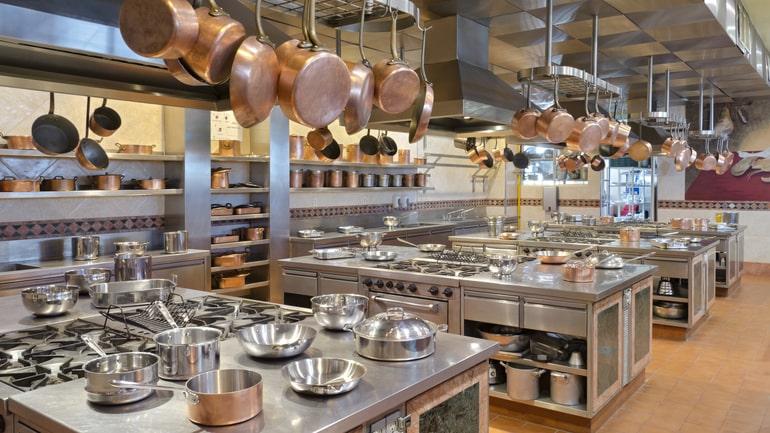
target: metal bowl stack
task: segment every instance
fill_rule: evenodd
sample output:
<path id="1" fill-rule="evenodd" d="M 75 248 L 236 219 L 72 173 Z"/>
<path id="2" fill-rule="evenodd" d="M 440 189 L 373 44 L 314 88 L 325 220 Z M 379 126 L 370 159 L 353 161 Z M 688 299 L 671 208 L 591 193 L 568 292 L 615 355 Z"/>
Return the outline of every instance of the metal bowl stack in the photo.
<path id="1" fill-rule="evenodd" d="M 331 294 L 318 296 L 311 298 L 312 310 L 316 321 L 326 329 L 337 330 L 343 330 L 348 329 L 365 319 L 368 306 L 368 298 L 362 295 L 348 294 Z"/>

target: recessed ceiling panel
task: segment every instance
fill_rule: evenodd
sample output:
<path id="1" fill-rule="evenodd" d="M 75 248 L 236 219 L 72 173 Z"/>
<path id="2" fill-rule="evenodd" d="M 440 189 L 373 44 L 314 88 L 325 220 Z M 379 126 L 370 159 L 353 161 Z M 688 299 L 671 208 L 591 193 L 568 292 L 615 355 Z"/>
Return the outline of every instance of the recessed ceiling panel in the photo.
<path id="1" fill-rule="evenodd" d="M 635 31 L 639 30 L 638 26 L 622 15 L 617 15 L 603 18 L 600 14 L 599 27 L 599 35 L 604 36 Z M 578 39 L 590 39 L 592 35 L 593 23 L 592 19 L 577 21 L 560 25 L 559 28 L 567 33 L 571 36 Z"/>

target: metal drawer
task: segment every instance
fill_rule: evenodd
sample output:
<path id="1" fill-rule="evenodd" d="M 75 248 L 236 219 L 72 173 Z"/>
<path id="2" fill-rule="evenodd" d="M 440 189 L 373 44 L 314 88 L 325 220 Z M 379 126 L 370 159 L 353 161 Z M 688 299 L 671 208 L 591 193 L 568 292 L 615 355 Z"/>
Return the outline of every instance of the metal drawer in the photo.
<path id="1" fill-rule="evenodd" d="M 287 269 L 283 269 L 283 283 L 282 285 L 284 293 L 288 293 L 309 296 L 314 296 L 318 295 L 318 274 L 315 272 Z"/>
<path id="2" fill-rule="evenodd" d="M 524 301 L 523 316 L 523 328 L 551 332 L 566 334 L 579 337 L 586 337 L 587 333 L 587 311 L 585 305 L 566 302 L 547 300 L 541 300 L 533 298 L 526 298 Z"/>
<path id="3" fill-rule="evenodd" d="M 515 296 L 494 295 L 483 293 L 465 290 L 464 301 L 464 319 L 469 320 L 515 327 L 520 327 L 520 304 L 519 297 Z"/>
<path id="4" fill-rule="evenodd" d="M 321 273 L 318 282 L 318 290 L 320 295 L 329 294 L 350 293 L 354 294 L 358 293 L 358 277 L 355 275 L 346 275 Z"/>
<path id="5" fill-rule="evenodd" d="M 643 264 L 656 266 L 659 268 L 655 271 L 655 275 L 677 278 L 688 278 L 689 276 L 688 262 L 686 261 L 665 260 L 659 259 L 643 259 Z"/>

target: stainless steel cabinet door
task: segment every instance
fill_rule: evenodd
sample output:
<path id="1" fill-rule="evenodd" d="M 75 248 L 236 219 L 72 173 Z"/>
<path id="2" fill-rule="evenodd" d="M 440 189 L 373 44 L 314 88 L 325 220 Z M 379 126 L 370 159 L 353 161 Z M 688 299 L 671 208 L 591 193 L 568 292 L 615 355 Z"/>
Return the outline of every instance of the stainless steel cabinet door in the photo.
<path id="1" fill-rule="evenodd" d="M 358 279 L 357 275 L 332 274 L 326 273 L 320 273 L 318 281 L 318 289 L 319 295 L 330 294 L 336 294 L 347 293 L 354 294 L 358 293 Z"/>

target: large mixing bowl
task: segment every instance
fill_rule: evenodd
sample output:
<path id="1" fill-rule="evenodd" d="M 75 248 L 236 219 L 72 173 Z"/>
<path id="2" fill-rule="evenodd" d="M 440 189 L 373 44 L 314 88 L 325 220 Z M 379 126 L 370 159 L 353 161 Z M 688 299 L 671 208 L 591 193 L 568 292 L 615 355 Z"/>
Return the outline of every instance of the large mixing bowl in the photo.
<path id="1" fill-rule="evenodd" d="M 281 373 L 289 382 L 294 391 L 301 393 L 320 395 L 334 395 L 347 392 L 355 388 L 367 371 L 365 366 L 355 361 L 337 358 L 309 358 L 293 362 L 284 366 Z"/>
<path id="2" fill-rule="evenodd" d="M 36 316 L 47 317 L 60 315 L 65 313 L 72 309 L 77 303 L 80 289 L 80 287 L 75 285 L 59 284 L 50 285 L 27 288 L 22 290 L 21 295 L 24 306 Z"/>
<path id="3" fill-rule="evenodd" d="M 381 245 L 383 240 L 383 232 L 363 232 L 358 234 L 358 237 L 361 247 L 370 250 L 375 249 Z"/>
<path id="4" fill-rule="evenodd" d="M 348 329 L 364 320 L 368 307 L 368 299 L 366 296 L 351 294 L 331 294 L 318 296 L 311 298 L 312 309 L 316 321 L 326 329 L 337 330 L 343 330 Z"/>
<path id="5" fill-rule="evenodd" d="M 297 324 L 259 324 L 239 330 L 237 336 L 242 347 L 249 355 L 260 358 L 283 358 L 296 356 L 304 352 L 312 343 L 317 333 L 313 327 Z"/>

